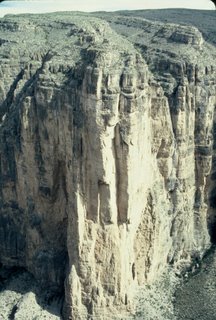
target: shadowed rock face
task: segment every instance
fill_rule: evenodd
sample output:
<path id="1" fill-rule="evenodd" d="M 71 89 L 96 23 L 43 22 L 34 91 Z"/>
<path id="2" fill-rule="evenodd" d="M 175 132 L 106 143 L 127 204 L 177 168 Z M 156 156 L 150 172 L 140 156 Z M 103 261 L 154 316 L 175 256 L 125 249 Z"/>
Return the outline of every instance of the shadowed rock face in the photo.
<path id="1" fill-rule="evenodd" d="M 215 109 L 216 105 L 215 84 L 215 47 L 205 42 L 199 30 L 194 27 L 150 22 L 141 18 L 101 16 L 104 20 L 83 14 L 63 13 L 59 14 L 8 16 L 0 20 L 0 117 L 0 261 L 3 265 L 27 268 L 44 287 L 59 293 L 65 287 L 64 318 L 69 319 L 105 319 L 118 313 L 124 314 L 133 311 L 133 296 L 138 286 L 155 281 L 170 263 L 176 271 L 180 272 L 191 263 L 193 259 L 201 257 L 210 244 L 209 228 L 214 239 L 215 213 Z"/>

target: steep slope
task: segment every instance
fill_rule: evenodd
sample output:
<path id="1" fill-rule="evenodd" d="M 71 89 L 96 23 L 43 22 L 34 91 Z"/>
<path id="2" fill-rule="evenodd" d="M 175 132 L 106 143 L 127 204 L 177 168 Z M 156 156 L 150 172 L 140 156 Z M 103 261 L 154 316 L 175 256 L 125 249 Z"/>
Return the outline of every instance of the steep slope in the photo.
<path id="1" fill-rule="evenodd" d="M 183 165 L 182 171 L 193 173 L 195 180 L 203 180 L 205 176 L 209 176 L 209 172 L 211 165 L 211 159 L 214 141 L 214 128 L 215 84 L 215 47 L 205 42 L 200 31 L 194 27 L 157 22 L 153 22 L 140 18 L 123 16 L 111 16 L 108 14 L 98 14 L 102 17 L 105 18 L 116 31 L 131 41 L 146 60 L 149 68 L 157 81 L 163 89 L 165 95 L 168 99 L 176 145 L 181 157 L 185 158 L 186 154 L 194 159 L 194 154 L 196 154 L 195 161 L 188 162 L 189 166 L 194 162 L 196 168 L 189 170 Z M 193 212 L 198 208 L 205 207 L 204 203 L 200 203 L 200 197 L 205 202 L 210 202 L 209 215 L 211 221 L 210 226 L 214 225 L 214 209 L 214 195 L 214 191 L 209 195 L 214 183 L 211 183 L 211 179 L 207 179 L 210 186 L 208 187 L 207 194 L 200 195 L 201 189 L 205 191 L 204 181 L 199 188 L 195 182 L 197 189 L 195 202 L 191 207 Z M 201 170 L 200 165 L 204 161 L 205 173 Z M 140 13 L 135 11 L 130 13 L 133 15 Z M 205 220 L 205 213 L 203 217 Z"/>
<path id="2" fill-rule="evenodd" d="M 214 231 L 215 217 L 215 67 L 213 63 L 216 53 L 213 46 L 205 42 L 200 32 L 194 27 L 150 22 L 140 18 L 108 17 L 107 21 L 79 13 L 58 14 L 9 16 L 0 20 L 0 72 L 1 76 L 0 85 L 1 118 L 0 137 L 1 172 L 0 179 L 1 200 L 0 219 L 0 262 L 7 267 L 21 267 L 31 272 L 44 288 L 48 288 L 54 294 L 60 294 L 64 286 L 65 298 L 63 314 L 66 319 L 108 319 L 123 316 L 134 311 L 133 299 L 138 287 L 156 281 L 170 264 L 179 274 L 200 257 L 210 245 L 209 229 Z"/>

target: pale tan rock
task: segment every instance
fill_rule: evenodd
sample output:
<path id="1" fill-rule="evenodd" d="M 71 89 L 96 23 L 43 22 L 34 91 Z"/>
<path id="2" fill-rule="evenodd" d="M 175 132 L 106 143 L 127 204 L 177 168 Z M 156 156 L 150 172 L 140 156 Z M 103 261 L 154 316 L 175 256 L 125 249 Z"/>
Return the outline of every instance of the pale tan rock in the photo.
<path id="1" fill-rule="evenodd" d="M 138 287 L 156 281 L 170 263 L 178 273 L 189 265 L 195 257 L 201 257 L 211 243 L 206 220 L 214 221 L 214 210 L 210 202 L 215 187 L 210 175 L 214 173 L 214 142 L 215 72 L 208 64 L 215 49 L 205 43 L 200 32 L 196 28 L 157 24 L 133 19 L 133 23 L 149 24 L 143 35 L 149 49 L 142 55 L 134 48 L 134 43 L 119 35 L 104 21 L 79 14 L 53 14 L 43 21 L 43 16 L 21 17 L 7 17 L 2 20 L 15 34 L 19 42 L 26 41 L 21 50 L 16 66 L 12 65 L 13 57 L 8 54 L 0 68 L 4 77 L 1 92 L 9 92 L 2 105 L 0 134 L 1 168 L 0 259 L 3 264 L 25 267 L 44 285 L 56 291 L 65 286 L 64 318 L 74 320 L 115 318 L 119 313 L 126 315 L 134 310 L 133 299 Z M 158 41 L 168 49 L 158 57 Z M 18 45 L 11 43 L 11 48 L 17 49 Z M 35 32 L 35 28 L 41 28 L 40 34 Z M 6 52 L 3 47 L 1 59 Z M 196 57 L 192 60 L 191 55 L 196 53 Z M 15 37 L 11 31 L 11 40 Z M 14 85 L 14 73 L 17 77 Z"/>

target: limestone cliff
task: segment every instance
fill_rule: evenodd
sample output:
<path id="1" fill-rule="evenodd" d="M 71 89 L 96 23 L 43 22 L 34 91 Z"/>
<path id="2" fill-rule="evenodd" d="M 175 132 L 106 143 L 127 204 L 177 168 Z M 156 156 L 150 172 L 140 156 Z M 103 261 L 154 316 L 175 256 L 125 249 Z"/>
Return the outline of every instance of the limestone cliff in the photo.
<path id="1" fill-rule="evenodd" d="M 61 292 L 64 286 L 65 298 L 63 313 L 65 319 L 114 319 L 119 312 L 123 316 L 132 311 L 134 294 L 138 286 L 154 281 L 170 264 L 179 273 L 195 259 L 200 259 L 210 244 L 210 236 L 215 224 L 215 174 L 216 166 L 215 153 L 216 123 L 215 48 L 204 40 L 199 30 L 193 27 L 151 22 L 140 18 L 114 17 L 104 20 L 86 14 L 62 13 L 63 14 L 8 16 L 0 20 L 0 119 L 0 261 L 3 265 L 22 267 L 30 271 L 41 284 L 54 292 Z"/>

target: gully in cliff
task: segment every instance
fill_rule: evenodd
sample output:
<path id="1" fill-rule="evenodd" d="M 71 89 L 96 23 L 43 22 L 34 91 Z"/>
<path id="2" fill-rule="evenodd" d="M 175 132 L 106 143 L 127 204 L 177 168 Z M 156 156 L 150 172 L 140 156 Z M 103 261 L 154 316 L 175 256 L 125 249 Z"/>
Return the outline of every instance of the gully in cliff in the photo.
<path id="1" fill-rule="evenodd" d="M 173 11 L 161 10 L 160 23 L 143 18 L 146 12 L 91 13 L 73 12 L 38 14 L 7 15 L 0 20 L 0 241 L 1 284 L 0 299 L 0 318 L 7 319 L 21 315 L 22 319 L 32 319 L 39 314 L 54 319 L 62 317 L 67 320 L 110 319 L 135 317 L 174 320 L 173 297 L 178 279 L 198 261 L 200 266 L 203 257 L 215 239 L 216 165 L 214 152 L 216 139 L 215 120 L 216 95 L 214 58 L 216 53 L 213 36 L 206 37 L 206 29 L 212 35 L 211 17 L 215 12 L 201 13 L 208 16 L 209 25 L 200 23 L 200 12 L 188 10 L 180 19 L 185 19 L 193 11 L 193 25 L 169 23 L 163 19 L 173 19 Z M 6 305 L 8 297 L 6 288 L 15 288 L 12 295 L 14 301 Z"/>

